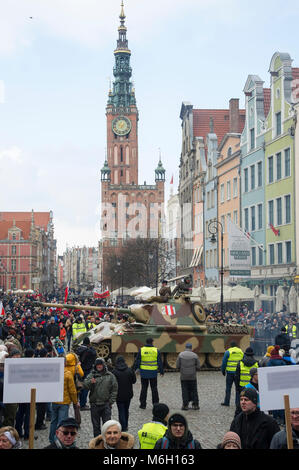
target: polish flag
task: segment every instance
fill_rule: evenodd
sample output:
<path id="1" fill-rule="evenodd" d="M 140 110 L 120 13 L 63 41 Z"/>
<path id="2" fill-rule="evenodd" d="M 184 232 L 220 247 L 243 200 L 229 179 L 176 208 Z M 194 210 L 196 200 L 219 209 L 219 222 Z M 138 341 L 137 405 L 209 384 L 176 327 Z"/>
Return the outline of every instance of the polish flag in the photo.
<path id="1" fill-rule="evenodd" d="M 269 224 L 271 229 L 275 235 L 275 236 L 279 236 L 280 232 L 279 230 L 275 229 L 273 225 L 271 224 Z"/>
<path id="2" fill-rule="evenodd" d="M 68 302 L 67 301 L 69 290 L 69 281 L 68 283 L 65 290 L 64 297 L 64 303 Z"/>
<path id="3" fill-rule="evenodd" d="M 5 316 L 5 311 L 1 300 L 0 302 L 0 316 Z"/>
<path id="4" fill-rule="evenodd" d="M 173 306 L 174 305 L 164 305 L 163 309 L 162 310 L 162 314 L 169 316 L 172 316 L 176 314 L 175 309 Z"/>

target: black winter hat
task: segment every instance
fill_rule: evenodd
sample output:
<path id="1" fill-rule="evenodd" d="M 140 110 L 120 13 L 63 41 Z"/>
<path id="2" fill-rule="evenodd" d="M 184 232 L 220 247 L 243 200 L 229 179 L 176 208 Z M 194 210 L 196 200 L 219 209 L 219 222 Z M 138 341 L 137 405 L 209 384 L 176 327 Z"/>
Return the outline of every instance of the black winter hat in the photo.
<path id="1" fill-rule="evenodd" d="M 83 344 L 85 345 L 89 345 L 90 343 L 90 341 L 88 337 L 85 337 L 83 340 Z"/>
<path id="2" fill-rule="evenodd" d="M 258 400 L 258 396 L 257 391 L 252 388 L 244 388 L 241 392 L 240 397 L 244 396 L 246 397 L 255 404 L 257 404 Z"/>
<path id="3" fill-rule="evenodd" d="M 254 352 L 252 348 L 250 347 L 248 347 L 245 351 L 245 352 L 244 354 L 248 356 L 253 356 L 254 354 Z"/>
<path id="4" fill-rule="evenodd" d="M 169 408 L 166 404 L 162 403 L 155 403 L 153 406 L 153 416 L 154 418 L 158 418 L 164 420 L 167 415 L 169 412 Z"/>
<path id="5" fill-rule="evenodd" d="M 169 426 L 170 426 L 175 423 L 180 423 L 184 424 L 185 427 L 187 427 L 187 422 L 185 418 L 182 414 L 178 413 L 174 413 L 169 419 L 168 422 Z"/>
<path id="6" fill-rule="evenodd" d="M 105 359 L 101 357 L 97 358 L 94 365 L 95 367 L 100 364 L 105 365 Z"/>

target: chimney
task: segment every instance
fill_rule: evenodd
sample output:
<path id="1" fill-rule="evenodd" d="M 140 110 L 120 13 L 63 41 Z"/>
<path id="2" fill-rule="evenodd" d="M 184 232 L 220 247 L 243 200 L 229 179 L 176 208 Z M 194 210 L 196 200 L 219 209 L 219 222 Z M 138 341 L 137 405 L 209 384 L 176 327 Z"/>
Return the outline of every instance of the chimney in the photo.
<path id="1" fill-rule="evenodd" d="M 232 133 L 239 133 L 239 99 L 233 98 L 229 100 L 229 113 L 230 125 L 229 132 Z"/>

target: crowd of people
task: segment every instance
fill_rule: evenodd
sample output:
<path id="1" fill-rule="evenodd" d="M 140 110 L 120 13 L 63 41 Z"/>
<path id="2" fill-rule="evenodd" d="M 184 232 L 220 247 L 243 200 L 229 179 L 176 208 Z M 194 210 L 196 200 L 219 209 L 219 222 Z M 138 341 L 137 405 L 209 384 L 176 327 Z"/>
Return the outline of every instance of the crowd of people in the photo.
<path id="1" fill-rule="evenodd" d="M 89 449 L 202 449 L 201 443 L 193 436 L 184 413 L 171 413 L 167 404 L 160 403 L 157 382 L 157 373 L 164 374 L 160 351 L 153 346 L 153 340 L 148 338 L 145 345 L 139 350 L 133 368 L 128 367 L 123 356 L 119 356 L 114 365 L 98 357 L 87 336 L 75 352 L 70 347 L 78 335 L 94 327 L 102 321 L 111 321 L 111 314 L 104 309 L 96 314 L 86 310 L 71 311 L 61 308 L 42 307 L 31 302 L 36 301 L 62 303 L 63 291 L 54 295 L 21 297 L 2 294 L 0 300 L 4 306 L 5 314 L 0 321 L 0 449 L 22 448 L 22 440 L 29 439 L 29 425 L 30 403 L 15 404 L 3 403 L 3 386 L 5 370 L 5 360 L 11 358 L 47 358 L 57 356 L 65 357 L 63 402 L 37 403 L 35 430 L 46 429 L 49 420 L 49 449 L 60 449 L 77 448 L 76 439 L 81 422 L 81 411 L 89 410 L 94 435 L 89 444 Z M 218 449 L 286 448 L 285 424 L 283 410 L 273 410 L 268 416 L 259 409 L 258 367 L 285 365 L 293 365 L 298 363 L 296 352 L 297 324 L 291 317 L 281 312 L 271 317 L 261 311 L 254 314 L 245 306 L 239 314 L 228 310 L 220 320 L 218 313 L 210 309 L 207 320 L 250 325 L 265 332 L 268 324 L 271 334 L 259 349 L 247 348 L 244 352 L 233 342 L 224 355 L 221 371 L 226 377 L 225 399 L 222 405 L 229 406 L 232 386 L 236 387 L 235 416 L 222 442 L 218 444 Z M 197 388 L 197 372 L 200 368 L 199 357 L 192 350 L 192 343 L 186 343 L 185 350 L 178 355 L 177 365 L 180 375 L 182 398 L 182 411 L 189 409 L 190 401 L 193 410 L 200 410 Z M 141 377 L 140 408 L 146 408 L 148 385 L 152 391 L 153 418 L 138 431 L 138 443 L 134 442 L 134 437 L 129 431 L 129 410 L 138 369 Z M 294 445 L 299 447 L 299 409 L 291 409 L 291 419 Z M 111 420 L 111 409 L 115 402 L 118 410 L 118 420 Z M 99 301 L 92 299 L 84 299 L 87 305 L 98 305 Z M 70 406 L 74 411 L 74 417 L 70 417 Z M 119 317 L 119 321 L 126 321 L 125 317 Z"/>

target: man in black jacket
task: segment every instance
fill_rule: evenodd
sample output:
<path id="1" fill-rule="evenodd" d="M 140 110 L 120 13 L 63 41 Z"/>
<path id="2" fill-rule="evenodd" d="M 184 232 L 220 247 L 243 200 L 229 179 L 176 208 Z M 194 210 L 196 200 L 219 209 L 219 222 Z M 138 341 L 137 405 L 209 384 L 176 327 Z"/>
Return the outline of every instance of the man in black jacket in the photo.
<path id="1" fill-rule="evenodd" d="M 199 441 L 193 438 L 192 434 L 188 428 L 188 424 L 186 418 L 182 414 L 178 413 L 174 413 L 169 417 L 168 424 L 168 428 L 164 436 L 157 441 L 153 449 L 201 449 L 201 445 Z"/>
<path id="2" fill-rule="evenodd" d="M 115 367 L 112 371 L 116 378 L 118 383 L 118 393 L 116 401 L 118 409 L 119 421 L 121 425 L 124 432 L 128 430 L 128 426 L 129 412 L 130 402 L 133 396 L 133 386 L 136 382 L 136 374 L 132 369 L 128 367 L 123 357 L 124 356 L 118 356 L 116 360 Z"/>
<path id="3" fill-rule="evenodd" d="M 291 344 L 291 340 L 287 333 L 286 332 L 286 328 L 282 326 L 280 334 L 278 334 L 275 338 L 275 345 L 279 345 L 281 349 L 289 349 Z"/>
<path id="4" fill-rule="evenodd" d="M 53 443 L 52 443 L 43 449 L 80 449 L 76 445 L 75 441 L 78 431 L 78 425 L 75 419 L 70 417 L 65 419 L 60 422 L 57 428 L 55 437 Z"/>
<path id="5" fill-rule="evenodd" d="M 90 341 L 88 337 L 85 337 L 83 341 L 83 345 L 78 347 L 76 351 L 80 361 L 83 370 L 84 374 L 83 380 L 87 377 L 91 371 L 94 365 L 95 361 L 97 357 L 96 350 L 90 345 Z M 81 390 L 79 398 L 80 402 L 80 410 L 82 411 L 91 409 L 86 405 L 87 402 L 88 390 L 86 389 Z"/>
<path id="6" fill-rule="evenodd" d="M 240 396 L 240 405 L 242 410 L 240 414 L 237 415 L 231 423 L 230 430 L 236 433 L 240 436 L 242 447 L 242 449 L 269 449 L 273 437 L 280 429 L 280 428 L 276 421 L 270 416 L 261 411 L 257 408 L 258 396 L 257 392 L 253 389 L 249 388 L 242 389 Z"/>

